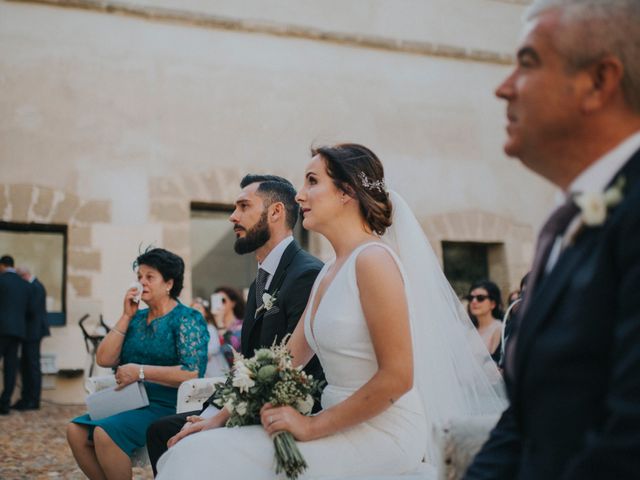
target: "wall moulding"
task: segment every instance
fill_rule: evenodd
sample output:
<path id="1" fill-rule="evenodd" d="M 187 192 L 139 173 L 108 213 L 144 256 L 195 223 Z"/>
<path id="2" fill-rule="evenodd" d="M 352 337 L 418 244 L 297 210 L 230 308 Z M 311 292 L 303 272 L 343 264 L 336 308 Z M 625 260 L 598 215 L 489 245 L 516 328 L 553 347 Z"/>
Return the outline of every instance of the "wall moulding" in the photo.
<path id="1" fill-rule="evenodd" d="M 440 57 L 500 65 L 513 65 L 513 55 L 477 49 L 470 49 L 430 42 L 405 40 L 372 35 L 352 34 L 289 24 L 231 18 L 215 15 L 158 7 L 134 5 L 123 2 L 96 0 L 6 0 L 15 3 L 27 3 L 88 10 L 111 14 L 127 15 L 151 21 L 174 23 L 204 28 L 217 29 L 304 39 L 337 44 L 354 47 L 375 49 L 433 57 Z"/>

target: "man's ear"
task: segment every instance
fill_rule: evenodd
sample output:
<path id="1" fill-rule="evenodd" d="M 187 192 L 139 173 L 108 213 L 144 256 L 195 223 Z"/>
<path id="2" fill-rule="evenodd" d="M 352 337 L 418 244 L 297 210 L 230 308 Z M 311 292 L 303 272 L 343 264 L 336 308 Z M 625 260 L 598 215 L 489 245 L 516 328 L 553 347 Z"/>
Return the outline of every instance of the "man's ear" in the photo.
<path id="1" fill-rule="evenodd" d="M 611 55 L 606 55 L 585 69 L 587 83 L 585 92 L 582 103 L 582 108 L 585 113 L 592 113 L 602 109 L 613 101 L 618 94 L 622 95 L 622 87 L 621 85 L 624 72 L 624 67 L 619 58 Z"/>
<path id="2" fill-rule="evenodd" d="M 269 210 L 268 217 L 269 221 L 276 222 L 280 220 L 285 214 L 285 208 L 283 202 L 274 202 L 269 206 Z"/>

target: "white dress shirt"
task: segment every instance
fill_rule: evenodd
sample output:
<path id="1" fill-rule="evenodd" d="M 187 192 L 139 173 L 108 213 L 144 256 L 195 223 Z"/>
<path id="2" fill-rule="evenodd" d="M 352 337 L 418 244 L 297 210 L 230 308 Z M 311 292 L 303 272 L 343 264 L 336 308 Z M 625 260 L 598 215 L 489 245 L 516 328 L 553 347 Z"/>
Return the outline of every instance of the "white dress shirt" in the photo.
<path id="1" fill-rule="evenodd" d="M 289 245 L 294 239 L 291 235 L 284 239 L 273 248 L 262 262 L 258 264 L 258 269 L 264 269 L 269 275 L 265 285 L 265 289 L 268 290 L 274 275 L 280 262 L 284 252 Z"/>

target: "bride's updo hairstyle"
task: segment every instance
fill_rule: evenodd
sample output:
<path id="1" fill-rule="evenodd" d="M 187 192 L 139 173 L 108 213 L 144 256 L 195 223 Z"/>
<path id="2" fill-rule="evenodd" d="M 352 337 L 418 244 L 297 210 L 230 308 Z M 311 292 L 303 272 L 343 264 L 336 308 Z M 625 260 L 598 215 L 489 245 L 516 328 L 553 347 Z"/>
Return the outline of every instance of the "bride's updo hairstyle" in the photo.
<path id="1" fill-rule="evenodd" d="M 379 235 L 383 235 L 392 222 L 392 205 L 384 181 L 384 170 L 381 162 L 373 152 L 363 145 L 347 143 L 333 146 L 325 146 L 312 149 L 312 156 L 319 155 L 325 162 L 327 173 L 339 190 L 358 200 L 361 214 L 372 231 Z"/>

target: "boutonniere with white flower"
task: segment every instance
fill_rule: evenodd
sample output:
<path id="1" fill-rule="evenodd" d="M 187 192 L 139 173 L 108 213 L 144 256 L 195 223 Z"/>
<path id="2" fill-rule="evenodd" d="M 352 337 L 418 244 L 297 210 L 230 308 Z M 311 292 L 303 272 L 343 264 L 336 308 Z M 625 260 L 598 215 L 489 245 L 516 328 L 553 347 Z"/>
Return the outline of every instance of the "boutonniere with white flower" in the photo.
<path id="1" fill-rule="evenodd" d="M 581 211 L 581 221 L 583 225 L 590 227 L 596 227 L 602 225 L 606 220 L 609 209 L 618 205 L 623 200 L 623 192 L 626 181 L 624 177 L 619 177 L 613 185 L 603 192 L 587 192 L 576 194 L 574 201 Z"/>
<path id="2" fill-rule="evenodd" d="M 262 295 L 263 306 L 262 304 L 258 310 L 257 310 L 255 315 L 259 314 L 263 311 L 269 311 L 274 305 L 277 299 L 278 290 L 277 290 L 270 294 L 266 292 Z"/>
<path id="3" fill-rule="evenodd" d="M 580 208 L 581 214 L 569 227 L 565 235 L 564 246 L 571 245 L 579 234 L 586 228 L 592 228 L 600 226 L 604 224 L 610 209 L 618 205 L 623 199 L 626 180 L 624 177 L 619 177 L 613 185 L 603 192 L 589 192 L 579 193 L 574 196 L 574 203 Z"/>

